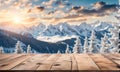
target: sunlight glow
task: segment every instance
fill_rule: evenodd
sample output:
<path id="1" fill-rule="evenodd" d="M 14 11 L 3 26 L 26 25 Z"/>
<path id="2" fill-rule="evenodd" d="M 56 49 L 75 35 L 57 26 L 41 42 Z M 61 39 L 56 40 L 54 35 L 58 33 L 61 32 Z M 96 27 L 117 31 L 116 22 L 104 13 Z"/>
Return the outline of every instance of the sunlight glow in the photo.
<path id="1" fill-rule="evenodd" d="M 22 19 L 19 17 L 17 16 L 13 18 L 13 22 L 16 24 L 18 24 L 22 22 Z"/>

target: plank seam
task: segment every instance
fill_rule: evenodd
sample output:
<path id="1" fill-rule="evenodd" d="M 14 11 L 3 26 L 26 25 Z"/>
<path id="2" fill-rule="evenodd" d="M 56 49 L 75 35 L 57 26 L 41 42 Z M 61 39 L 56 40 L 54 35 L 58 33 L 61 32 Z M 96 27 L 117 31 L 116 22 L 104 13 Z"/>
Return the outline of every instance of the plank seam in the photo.
<path id="1" fill-rule="evenodd" d="M 75 56 L 74 55 L 76 54 L 73 54 L 73 56 L 76 62 L 77 66 L 77 71 L 78 69 L 78 63 Z"/>
<path id="2" fill-rule="evenodd" d="M 16 57 L 9 60 L 6 62 L 11 61 L 18 58 L 25 56 L 26 55 L 22 55 L 17 57 Z M 0 64 L 1 65 L 5 64 L 7 62 Z"/>
<path id="3" fill-rule="evenodd" d="M 55 61 L 51 66 L 50 69 L 51 70 L 54 65 L 58 59 L 59 59 L 61 55 L 59 53 L 60 56 L 57 57 Z"/>
<path id="4" fill-rule="evenodd" d="M 71 66 L 71 71 L 72 69 L 72 58 L 70 54 L 67 54 L 70 56 Z"/>
<path id="5" fill-rule="evenodd" d="M 110 58 L 103 54 L 101 55 L 105 57 L 106 57 L 106 58 L 116 64 L 117 67 L 120 68 L 120 65 L 118 64 Z"/>
<path id="6" fill-rule="evenodd" d="M 72 54 L 73 57 L 76 63 L 77 69 L 78 71 L 78 64 L 76 59 L 74 55 Z M 72 66 L 72 65 L 71 64 L 71 66 Z"/>
<path id="7" fill-rule="evenodd" d="M 91 55 L 93 54 L 88 54 L 88 55 L 93 61 L 100 70 L 102 69 L 100 67 L 90 55 Z"/>
<path id="8" fill-rule="evenodd" d="M 14 68 L 9 69 L 11 70 L 22 63 L 23 62 L 32 57 L 33 56 L 28 56 L 30 57 L 26 59 L 21 62 L 13 67 Z"/>
<path id="9" fill-rule="evenodd" d="M 36 70 L 42 65 L 38 65 L 35 70 Z M 50 55 L 45 59 L 47 59 L 52 55 Z M 45 61 L 43 60 L 41 60 L 41 63 Z"/>
<path id="10" fill-rule="evenodd" d="M 0 59 L 0 61 L 1 61 L 8 58 L 13 56 L 14 55 L 9 55 L 11 56 L 4 57 Z"/>

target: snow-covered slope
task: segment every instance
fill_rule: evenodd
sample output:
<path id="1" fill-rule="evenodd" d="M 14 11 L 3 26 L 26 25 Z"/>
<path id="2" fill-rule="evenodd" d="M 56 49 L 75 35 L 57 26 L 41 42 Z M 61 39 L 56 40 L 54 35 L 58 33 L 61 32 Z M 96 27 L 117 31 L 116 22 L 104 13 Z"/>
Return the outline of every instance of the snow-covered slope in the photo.
<path id="1" fill-rule="evenodd" d="M 34 37 L 40 40 L 46 41 L 50 41 L 53 40 L 54 37 L 54 41 L 52 41 L 52 42 L 60 40 L 72 38 L 76 36 L 87 36 L 89 37 L 91 33 L 91 32 L 93 29 L 97 32 L 95 33 L 99 32 L 103 32 L 106 31 L 104 32 L 108 31 L 109 28 L 113 26 L 112 25 L 108 23 L 104 22 L 99 22 L 96 24 L 88 24 L 84 22 L 79 25 L 71 25 L 65 22 L 66 23 L 60 23 L 56 25 L 51 25 L 53 24 L 47 25 L 47 26 L 43 24 L 39 24 L 38 26 L 31 27 L 29 31 Z M 66 38 L 63 38 L 64 37 Z"/>
<path id="2" fill-rule="evenodd" d="M 95 30 L 97 31 L 101 31 L 109 29 L 111 26 L 112 28 L 112 25 L 108 23 L 104 22 L 100 22 L 94 26 Z"/>
<path id="3" fill-rule="evenodd" d="M 49 41 L 54 38 L 58 41 L 61 40 L 70 39 L 68 38 L 73 38 L 75 36 L 87 36 L 89 37 L 91 33 L 91 32 L 93 29 L 97 32 L 95 33 L 100 32 L 108 31 L 109 28 L 113 26 L 109 23 L 103 22 L 97 22 L 93 24 L 88 24 L 84 22 L 78 25 L 71 25 L 65 22 L 66 23 L 60 23 L 56 25 L 51 25 L 53 24 L 48 25 L 40 23 L 40 24 L 29 27 L 21 25 L 15 25 L 17 26 L 13 25 L 8 25 L 10 24 L 6 25 L 0 25 L 0 29 L 8 30 L 13 32 L 17 33 L 31 37 L 33 36 L 34 38 L 39 39 L 45 41 Z"/>

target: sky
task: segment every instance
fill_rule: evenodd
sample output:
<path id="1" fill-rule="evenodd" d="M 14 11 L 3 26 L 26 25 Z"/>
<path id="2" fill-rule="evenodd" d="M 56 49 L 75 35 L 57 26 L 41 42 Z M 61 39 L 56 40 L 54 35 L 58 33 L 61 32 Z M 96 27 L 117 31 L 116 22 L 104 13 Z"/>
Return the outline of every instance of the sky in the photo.
<path id="1" fill-rule="evenodd" d="M 118 11 L 117 7 L 119 6 L 118 4 L 118 0 L 0 0 L 0 24 L 10 23 L 13 24 L 19 24 L 32 25 L 41 23 L 50 24 L 58 24 L 64 22 L 66 22 L 72 24 L 80 24 L 81 22 L 85 22 L 92 23 L 99 20 L 100 21 L 111 22 L 117 22 L 117 19 L 114 17 L 117 11 Z"/>

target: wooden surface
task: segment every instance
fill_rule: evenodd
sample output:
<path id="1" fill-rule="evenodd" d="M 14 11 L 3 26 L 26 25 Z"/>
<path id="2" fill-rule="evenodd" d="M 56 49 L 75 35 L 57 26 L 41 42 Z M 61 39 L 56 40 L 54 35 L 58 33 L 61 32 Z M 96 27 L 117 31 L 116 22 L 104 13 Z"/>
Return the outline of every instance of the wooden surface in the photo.
<path id="1" fill-rule="evenodd" d="M 120 54 L 0 54 L 0 70 L 120 70 Z"/>

